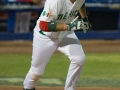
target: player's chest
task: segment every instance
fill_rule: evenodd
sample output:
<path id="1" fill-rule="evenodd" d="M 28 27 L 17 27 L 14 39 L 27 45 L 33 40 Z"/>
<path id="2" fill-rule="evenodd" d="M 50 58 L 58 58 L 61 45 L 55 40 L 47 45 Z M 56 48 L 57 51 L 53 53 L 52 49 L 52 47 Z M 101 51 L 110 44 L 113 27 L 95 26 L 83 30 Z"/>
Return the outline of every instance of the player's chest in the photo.
<path id="1" fill-rule="evenodd" d="M 70 1 L 68 2 L 63 3 L 57 18 L 58 21 L 63 20 L 69 19 L 75 17 L 78 13 L 81 6 L 83 5 L 84 1 L 85 0 L 76 0 L 76 1 L 73 5 Z M 80 3 L 80 1 L 81 1 L 81 2 Z"/>
<path id="2" fill-rule="evenodd" d="M 77 14 L 79 10 L 75 9 L 77 10 L 73 10 L 69 12 L 70 11 L 63 12 L 59 14 L 58 15 L 57 20 L 65 20 L 69 18 L 75 17 Z"/>

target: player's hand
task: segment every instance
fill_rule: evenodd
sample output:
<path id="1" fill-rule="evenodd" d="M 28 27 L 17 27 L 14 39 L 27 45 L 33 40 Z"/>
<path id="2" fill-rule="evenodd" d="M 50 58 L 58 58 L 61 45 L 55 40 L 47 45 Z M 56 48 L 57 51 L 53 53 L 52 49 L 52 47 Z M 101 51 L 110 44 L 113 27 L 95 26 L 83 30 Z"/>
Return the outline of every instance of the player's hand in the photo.
<path id="1" fill-rule="evenodd" d="M 76 30 L 80 29 L 81 20 L 77 19 L 79 18 L 77 16 L 72 22 L 67 24 L 66 27 L 67 25 L 67 30 L 70 31 Z"/>
<path id="2" fill-rule="evenodd" d="M 89 22 L 87 17 L 83 18 L 82 17 L 80 24 L 80 29 L 82 29 L 85 34 L 91 27 L 91 26 L 90 22 Z"/>
<path id="3" fill-rule="evenodd" d="M 91 27 L 91 26 L 87 18 L 78 19 L 78 17 L 74 19 L 71 23 L 67 24 L 67 30 L 69 30 L 69 31 L 82 29 L 85 34 Z"/>

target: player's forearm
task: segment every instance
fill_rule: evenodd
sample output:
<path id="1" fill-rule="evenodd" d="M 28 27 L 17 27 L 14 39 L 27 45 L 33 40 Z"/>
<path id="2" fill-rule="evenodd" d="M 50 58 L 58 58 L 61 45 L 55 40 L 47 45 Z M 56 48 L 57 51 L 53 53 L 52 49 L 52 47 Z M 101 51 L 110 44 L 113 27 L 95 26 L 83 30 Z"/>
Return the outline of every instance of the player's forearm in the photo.
<path id="1" fill-rule="evenodd" d="M 67 30 L 67 28 L 65 23 L 57 23 L 56 28 L 57 31 L 63 31 Z"/>
<path id="2" fill-rule="evenodd" d="M 88 17 L 87 16 L 86 9 L 85 4 L 85 2 L 81 8 L 80 8 L 79 12 L 82 18 Z"/>

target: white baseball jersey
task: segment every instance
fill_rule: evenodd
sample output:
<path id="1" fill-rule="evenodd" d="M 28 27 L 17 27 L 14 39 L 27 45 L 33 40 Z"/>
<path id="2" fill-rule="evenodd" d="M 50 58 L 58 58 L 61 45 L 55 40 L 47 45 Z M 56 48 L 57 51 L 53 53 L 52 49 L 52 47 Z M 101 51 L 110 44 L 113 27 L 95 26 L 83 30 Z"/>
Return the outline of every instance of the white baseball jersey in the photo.
<path id="1" fill-rule="evenodd" d="M 39 22 L 42 21 L 48 22 L 53 21 L 55 21 L 59 23 L 69 23 L 74 19 L 77 14 L 79 10 L 83 4 L 85 0 L 77 0 L 73 3 L 69 0 L 46 0 L 46 2 L 44 6 L 44 10 L 42 11 L 41 15 L 37 21 L 37 25 L 39 25 Z M 50 37 L 51 38 L 60 38 L 64 37 L 64 34 L 65 36 L 67 32 L 68 34 L 68 31 L 64 31 L 50 32 L 45 32 L 43 31 L 45 35 Z M 37 29 L 36 31 L 38 32 Z"/>

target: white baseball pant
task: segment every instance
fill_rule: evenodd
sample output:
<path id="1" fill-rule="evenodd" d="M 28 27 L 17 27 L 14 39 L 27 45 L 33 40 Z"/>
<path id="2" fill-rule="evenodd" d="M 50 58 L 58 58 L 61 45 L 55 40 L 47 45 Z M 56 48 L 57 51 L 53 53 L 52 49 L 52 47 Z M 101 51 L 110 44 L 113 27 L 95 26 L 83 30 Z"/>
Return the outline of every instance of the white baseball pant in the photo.
<path id="1" fill-rule="evenodd" d="M 50 38 L 41 34 L 38 35 L 34 30 L 33 47 L 33 51 L 32 58 L 31 67 L 24 81 L 24 88 L 31 89 L 35 88 L 36 85 L 40 78 L 44 73 L 45 68 L 51 56 L 52 56 L 56 49 L 68 56 L 68 59 L 69 57 L 71 63 L 70 64 L 67 77 L 66 80 L 65 89 L 63 90 L 75 90 L 75 87 L 78 79 L 80 75 L 81 70 L 85 60 L 85 55 L 81 45 L 80 42 L 76 36 L 73 31 L 69 31 L 63 39 L 60 39 Z M 36 26 L 35 29 L 37 29 Z"/>

